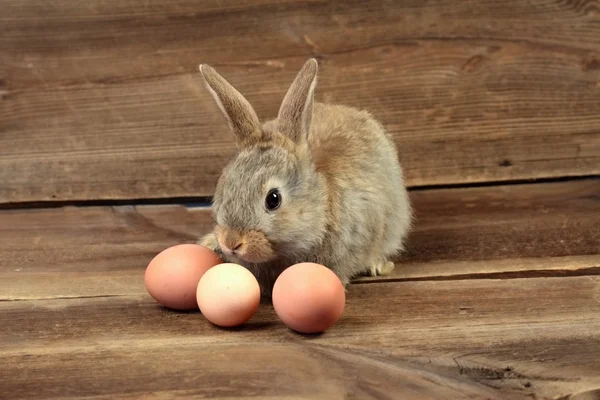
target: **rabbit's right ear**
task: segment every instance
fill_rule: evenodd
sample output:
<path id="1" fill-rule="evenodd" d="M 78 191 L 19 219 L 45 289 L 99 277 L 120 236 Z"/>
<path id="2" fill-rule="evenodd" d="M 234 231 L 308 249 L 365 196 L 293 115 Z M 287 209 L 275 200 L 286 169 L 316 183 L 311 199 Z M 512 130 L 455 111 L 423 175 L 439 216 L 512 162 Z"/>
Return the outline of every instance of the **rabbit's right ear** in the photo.
<path id="1" fill-rule="evenodd" d="M 224 115 L 235 138 L 238 147 L 242 146 L 254 135 L 259 135 L 262 129 L 258 118 L 253 108 L 247 100 L 228 82 L 211 67 L 205 64 L 201 64 L 199 68 L 207 87 Z"/>
<path id="2" fill-rule="evenodd" d="M 278 130 L 289 138 L 295 143 L 298 144 L 306 140 L 311 125 L 313 110 L 313 100 L 317 77 L 318 69 L 318 64 L 316 59 L 309 59 L 304 65 L 298 74 L 285 96 L 280 107 L 278 118 Z"/>

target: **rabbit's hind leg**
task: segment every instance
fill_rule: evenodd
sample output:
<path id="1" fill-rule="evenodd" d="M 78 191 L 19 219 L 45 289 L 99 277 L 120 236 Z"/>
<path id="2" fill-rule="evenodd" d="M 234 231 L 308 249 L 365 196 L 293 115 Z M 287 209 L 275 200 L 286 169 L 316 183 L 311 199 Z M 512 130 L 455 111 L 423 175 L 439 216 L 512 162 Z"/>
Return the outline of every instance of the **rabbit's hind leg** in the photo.
<path id="1" fill-rule="evenodd" d="M 369 275 L 373 277 L 380 276 L 386 276 L 391 274 L 395 267 L 395 264 L 387 259 L 379 259 L 379 260 L 371 264 L 368 271 Z"/>

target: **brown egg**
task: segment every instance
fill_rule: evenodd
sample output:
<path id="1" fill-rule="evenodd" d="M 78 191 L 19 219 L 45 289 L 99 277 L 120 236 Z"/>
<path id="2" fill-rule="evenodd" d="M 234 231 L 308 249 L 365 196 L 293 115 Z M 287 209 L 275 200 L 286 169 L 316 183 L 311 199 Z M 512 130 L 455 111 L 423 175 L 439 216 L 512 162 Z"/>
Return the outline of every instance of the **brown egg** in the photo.
<path id="1" fill-rule="evenodd" d="M 335 324 L 343 313 L 345 305 L 345 291 L 341 282 L 335 273 L 323 265 L 311 263 L 299 263 L 284 270 L 277 279 L 273 289 L 272 298 L 274 309 L 281 320 L 290 328 L 301 333 L 318 333 L 323 332 Z"/>
<path id="2" fill-rule="evenodd" d="M 193 244 L 182 244 L 165 249 L 152 259 L 145 271 L 145 285 L 148 292 L 157 302 L 169 308 L 179 310 L 188 310 L 199 309 L 196 300 L 196 290 L 199 280 L 207 270 L 223 262 L 216 253 L 205 247 Z"/>
<path id="3" fill-rule="evenodd" d="M 225 263 L 213 267 L 202 276 L 197 288 L 197 302 L 201 312 L 211 323 L 224 327 L 231 327 L 243 324 L 250 319 L 257 310 L 260 302 L 260 290 L 259 283 L 251 272 L 243 266 L 231 263 Z"/>

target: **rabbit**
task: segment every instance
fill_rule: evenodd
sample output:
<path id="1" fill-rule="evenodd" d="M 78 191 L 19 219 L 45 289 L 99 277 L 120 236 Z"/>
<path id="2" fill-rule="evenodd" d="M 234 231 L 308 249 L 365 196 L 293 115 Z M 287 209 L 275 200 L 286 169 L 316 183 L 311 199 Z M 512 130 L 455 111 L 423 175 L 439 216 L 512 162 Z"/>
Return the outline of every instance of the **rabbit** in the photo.
<path id="1" fill-rule="evenodd" d="M 336 273 L 346 290 L 351 280 L 362 275 L 374 276 L 390 274 L 394 268 L 393 258 L 403 250 L 405 239 L 412 225 L 412 210 L 395 146 L 391 138 L 369 112 L 341 105 L 325 104 L 313 101 L 319 65 L 315 59 L 309 59 L 302 67 L 284 97 L 276 118 L 261 124 L 252 106 L 236 89 L 209 65 L 201 64 L 199 69 L 206 85 L 226 119 L 238 149 L 237 156 L 227 164 L 218 180 L 211 206 L 215 229 L 199 239 L 198 243 L 217 252 L 225 262 L 237 263 L 249 269 L 257 278 L 263 295 L 269 297 L 278 275 L 286 268 L 298 262 L 311 262 L 324 265 Z"/>

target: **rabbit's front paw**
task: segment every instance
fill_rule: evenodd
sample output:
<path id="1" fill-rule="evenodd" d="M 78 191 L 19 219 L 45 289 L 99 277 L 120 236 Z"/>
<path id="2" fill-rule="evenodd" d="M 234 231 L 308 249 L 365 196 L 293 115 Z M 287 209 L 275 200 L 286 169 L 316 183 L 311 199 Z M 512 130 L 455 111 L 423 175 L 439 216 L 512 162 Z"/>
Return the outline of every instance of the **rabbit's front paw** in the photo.
<path id="1" fill-rule="evenodd" d="M 220 250 L 217 238 L 214 232 L 212 232 L 207 234 L 198 240 L 197 244 L 208 248 L 220 254 Z"/>

